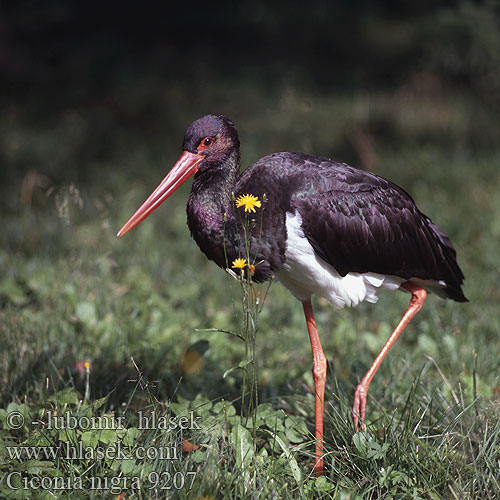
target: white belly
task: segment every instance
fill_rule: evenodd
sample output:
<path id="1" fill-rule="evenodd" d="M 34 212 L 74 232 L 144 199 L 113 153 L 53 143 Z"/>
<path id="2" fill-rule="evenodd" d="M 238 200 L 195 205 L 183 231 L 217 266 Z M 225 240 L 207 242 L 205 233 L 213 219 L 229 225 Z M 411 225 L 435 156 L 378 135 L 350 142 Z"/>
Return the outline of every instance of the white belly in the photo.
<path id="1" fill-rule="evenodd" d="M 278 279 L 295 296 L 302 301 L 308 299 L 313 293 L 323 297 L 339 309 L 345 306 L 353 307 L 364 301 L 375 303 L 378 299 L 378 294 L 382 289 L 397 290 L 405 280 L 395 276 L 387 276 L 375 273 L 349 273 L 343 277 L 339 275 L 335 268 L 316 255 L 313 248 L 305 236 L 301 227 L 302 221 L 300 215 L 297 211 L 294 215 L 290 213 L 286 214 L 287 239 L 286 260 L 284 265 L 277 275 Z"/>

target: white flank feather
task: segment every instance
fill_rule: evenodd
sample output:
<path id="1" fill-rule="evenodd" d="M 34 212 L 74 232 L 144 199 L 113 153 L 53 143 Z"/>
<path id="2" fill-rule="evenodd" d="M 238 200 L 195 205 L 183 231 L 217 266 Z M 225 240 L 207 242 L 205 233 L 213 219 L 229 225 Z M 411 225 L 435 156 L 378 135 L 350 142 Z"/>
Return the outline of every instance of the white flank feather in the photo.
<path id="1" fill-rule="evenodd" d="M 387 276 L 375 273 L 349 273 L 343 277 L 332 266 L 316 255 L 313 248 L 305 236 L 301 227 L 302 221 L 300 215 L 297 211 L 295 214 L 286 213 L 287 238 L 286 261 L 277 276 L 281 283 L 290 290 L 292 294 L 302 301 L 308 299 L 313 293 L 323 297 L 339 309 L 345 306 L 353 307 L 364 301 L 375 303 L 378 299 L 379 292 L 384 289 L 395 290 L 406 280 L 395 276 Z"/>

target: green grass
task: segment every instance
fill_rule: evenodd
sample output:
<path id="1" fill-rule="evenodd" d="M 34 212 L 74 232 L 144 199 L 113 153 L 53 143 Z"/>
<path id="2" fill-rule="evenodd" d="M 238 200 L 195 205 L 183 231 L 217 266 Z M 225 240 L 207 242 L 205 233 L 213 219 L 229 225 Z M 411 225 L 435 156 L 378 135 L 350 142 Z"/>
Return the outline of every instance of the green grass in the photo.
<path id="1" fill-rule="evenodd" d="M 500 253 L 500 154 L 476 129 L 474 123 L 489 123 L 490 111 L 474 105 L 472 98 L 450 94 L 447 98 L 412 89 L 393 94 L 342 95 L 313 93 L 302 87 L 269 88 L 260 82 L 219 87 L 212 82 L 195 95 L 191 84 L 166 86 L 160 126 L 148 136 L 135 128 L 119 128 L 106 108 L 81 109 L 56 115 L 50 128 L 37 125 L 24 107 L 0 121 L 6 159 L 12 167 L 32 165 L 38 173 L 48 175 L 50 187 L 36 188 L 22 207 L 18 203 L 21 179 L 14 174 L 5 191 L 0 240 L 0 325 L 2 345 L 0 352 L 0 496 L 19 498 L 54 498 L 47 489 L 8 490 L 5 477 L 15 471 L 34 481 L 43 476 L 82 479 L 83 490 L 56 490 L 57 498 L 116 496 L 126 484 L 129 498 L 437 498 L 497 498 L 500 454 L 499 389 L 500 330 L 498 257 Z M 469 304 L 458 304 L 431 297 L 391 352 L 369 388 L 367 433 L 354 433 L 350 417 L 353 390 L 406 307 L 406 294 L 384 294 L 376 306 L 364 304 L 353 310 L 336 311 L 322 300 L 315 300 L 316 315 L 329 364 L 325 422 L 326 478 L 312 477 L 314 404 L 310 348 L 300 304 L 278 284 L 272 285 L 259 319 L 257 350 L 259 403 L 254 441 L 252 421 L 246 422 L 240 406 L 241 370 L 229 371 L 243 360 L 246 346 L 235 336 L 202 330 L 213 327 L 241 333 L 243 318 L 240 284 L 205 259 L 189 236 L 185 221 L 186 186 L 136 230 L 119 240 L 113 235 L 175 161 L 186 124 L 199 115 L 217 109 L 235 118 L 243 145 L 244 165 L 275 150 L 304 150 L 369 167 L 407 188 L 422 209 L 453 238 L 465 276 Z M 179 454 L 175 459 L 69 459 L 61 452 L 55 459 L 11 459 L 6 446 L 62 446 L 81 442 L 92 450 L 119 443 L 132 456 L 139 447 L 170 448 Z M 124 417 L 121 427 L 112 431 L 56 430 L 33 424 L 10 430 L 6 418 L 13 410 L 23 413 L 28 421 L 47 421 L 47 411 L 82 417 L 109 415 Z M 200 416 L 200 429 L 139 429 L 139 411 L 175 417 Z M 160 85 L 151 80 L 128 99 L 127 86 L 116 89 L 117 100 L 132 117 L 143 116 L 150 89 Z M 156 478 L 173 487 L 173 477 L 188 481 L 196 471 L 193 485 L 170 490 L 153 489 Z M 115 488 L 89 490 L 90 477 L 115 478 Z M 181 452 L 183 438 L 200 446 L 196 451 Z M 125 478 L 141 478 L 142 488 L 134 490 Z M 83 361 L 91 363 L 90 374 L 83 367 Z M 212 102 L 210 111 L 199 103 Z"/>

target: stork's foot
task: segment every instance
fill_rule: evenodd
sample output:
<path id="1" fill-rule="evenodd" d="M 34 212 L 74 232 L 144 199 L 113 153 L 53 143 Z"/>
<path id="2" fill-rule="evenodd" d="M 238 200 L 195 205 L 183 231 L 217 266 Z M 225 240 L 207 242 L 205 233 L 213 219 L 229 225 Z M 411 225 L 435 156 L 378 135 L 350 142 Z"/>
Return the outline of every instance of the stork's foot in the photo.
<path id="1" fill-rule="evenodd" d="M 364 421 L 365 419 L 365 411 L 367 399 L 368 388 L 368 384 L 363 383 L 363 381 L 357 385 L 354 394 L 354 401 L 352 411 L 352 417 L 354 426 L 357 433 L 360 429 L 360 422 L 361 424 L 361 430 L 366 431 L 366 426 Z"/>

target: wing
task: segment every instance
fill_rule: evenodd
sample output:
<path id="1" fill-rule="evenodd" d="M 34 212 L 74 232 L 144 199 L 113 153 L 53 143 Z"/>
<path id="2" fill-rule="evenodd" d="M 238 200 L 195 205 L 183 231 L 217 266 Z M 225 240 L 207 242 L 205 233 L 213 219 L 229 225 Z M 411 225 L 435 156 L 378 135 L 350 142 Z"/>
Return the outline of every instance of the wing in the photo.
<path id="1" fill-rule="evenodd" d="M 410 195 L 398 186 L 383 178 L 330 160 L 306 156 L 294 179 L 290 179 L 294 184 L 290 208 L 298 211 L 301 215 L 304 234 L 320 257 L 333 266 L 342 275 L 352 272 L 362 273 L 367 272 L 398 276 L 406 279 L 415 278 L 445 283 L 448 297 L 461 301 L 466 300 L 461 289 L 464 277 L 456 261 L 456 253 L 448 237 L 426 216 L 419 211 Z"/>

